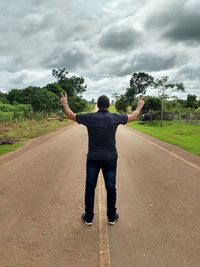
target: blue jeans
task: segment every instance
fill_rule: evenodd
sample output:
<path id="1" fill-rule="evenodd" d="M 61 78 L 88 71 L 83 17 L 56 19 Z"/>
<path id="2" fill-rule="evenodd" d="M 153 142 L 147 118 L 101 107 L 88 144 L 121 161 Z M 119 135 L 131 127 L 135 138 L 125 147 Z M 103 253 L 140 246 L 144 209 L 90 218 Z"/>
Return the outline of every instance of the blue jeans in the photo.
<path id="1" fill-rule="evenodd" d="M 95 190 L 99 173 L 99 172 L 102 168 L 103 178 L 104 176 L 105 185 L 107 192 L 107 216 L 109 220 L 113 219 L 116 213 L 116 175 L 117 163 L 117 159 L 105 160 L 95 160 L 87 159 L 86 168 L 86 177 L 85 198 L 85 210 L 86 216 L 88 220 L 92 220 L 94 216 L 94 206 Z"/>

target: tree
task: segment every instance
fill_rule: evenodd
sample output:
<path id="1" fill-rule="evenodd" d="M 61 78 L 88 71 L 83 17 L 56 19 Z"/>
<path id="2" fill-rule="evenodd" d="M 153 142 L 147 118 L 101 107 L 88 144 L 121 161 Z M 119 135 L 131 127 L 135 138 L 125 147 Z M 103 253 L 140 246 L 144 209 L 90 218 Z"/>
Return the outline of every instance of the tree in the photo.
<path id="1" fill-rule="evenodd" d="M 88 106 L 88 102 L 84 99 L 80 98 L 82 97 L 75 96 L 73 96 L 69 98 L 68 101 L 70 108 L 76 113 L 84 111 Z"/>
<path id="2" fill-rule="evenodd" d="M 161 106 L 161 100 L 157 97 L 148 96 L 144 98 L 146 99 L 144 100 L 145 102 L 143 109 L 144 111 L 148 111 L 150 114 L 151 121 L 152 123 L 153 111 L 155 111 L 160 110 Z"/>
<path id="3" fill-rule="evenodd" d="M 115 108 L 116 106 L 117 111 L 121 113 L 122 112 L 126 113 L 128 105 L 128 103 L 126 97 L 124 95 L 120 95 L 116 101 L 115 104 Z"/>
<path id="4" fill-rule="evenodd" d="M 200 107 L 200 100 L 199 98 L 197 105 L 198 104 L 199 109 Z"/>
<path id="5" fill-rule="evenodd" d="M 8 105 L 9 101 L 7 99 L 7 94 L 0 91 L 0 102 L 5 103 L 7 103 Z"/>
<path id="6" fill-rule="evenodd" d="M 160 125 L 162 128 L 163 123 L 164 105 L 164 101 L 168 98 L 170 98 L 173 92 L 178 91 L 185 91 L 183 83 L 177 83 L 173 84 L 171 83 L 167 83 L 167 82 L 169 78 L 168 76 L 164 76 L 160 78 L 162 79 L 156 79 L 153 84 L 153 86 L 158 92 L 158 96 L 161 100 L 161 121 Z"/>
<path id="7" fill-rule="evenodd" d="M 187 97 L 186 103 L 186 107 L 189 108 L 189 107 L 194 109 L 198 108 L 198 101 L 196 95 L 194 95 L 188 94 Z"/>
<path id="8" fill-rule="evenodd" d="M 57 111 L 61 106 L 59 97 L 55 94 L 45 88 L 35 87 L 30 86 L 24 89 L 13 89 L 8 93 L 8 97 L 7 97 L 11 104 L 17 103 L 26 104 L 31 104 L 33 108 L 34 112 L 44 112 L 48 113 Z"/>
<path id="9" fill-rule="evenodd" d="M 118 98 L 119 100 L 120 94 L 118 93 L 113 93 L 112 96 L 112 100 L 113 98 L 115 102 Z"/>
<path id="10" fill-rule="evenodd" d="M 92 100 L 90 102 L 93 106 L 95 103 L 95 99 L 93 97 Z"/>
<path id="11" fill-rule="evenodd" d="M 47 84 L 44 88 L 49 91 L 53 93 L 59 97 L 61 96 L 61 92 L 63 93 L 65 92 L 58 83 L 54 82 L 54 83 Z"/>
<path id="12" fill-rule="evenodd" d="M 146 94 L 146 92 L 147 88 L 151 86 L 153 84 L 154 80 L 154 78 L 150 75 L 146 73 L 142 72 L 138 72 L 140 73 L 134 73 L 131 78 L 130 81 L 130 87 L 126 89 L 125 96 L 130 106 L 136 96 L 139 94 L 143 94 L 142 95 Z"/>
<path id="13" fill-rule="evenodd" d="M 84 93 L 86 91 L 87 85 L 84 85 L 84 81 L 85 82 L 83 77 L 71 76 L 73 77 L 68 77 L 69 72 L 64 68 L 60 69 L 59 67 L 58 70 L 54 69 L 52 70 L 52 74 L 57 80 L 57 82 L 63 90 L 67 93 L 69 97 L 71 96 L 80 95 Z"/>

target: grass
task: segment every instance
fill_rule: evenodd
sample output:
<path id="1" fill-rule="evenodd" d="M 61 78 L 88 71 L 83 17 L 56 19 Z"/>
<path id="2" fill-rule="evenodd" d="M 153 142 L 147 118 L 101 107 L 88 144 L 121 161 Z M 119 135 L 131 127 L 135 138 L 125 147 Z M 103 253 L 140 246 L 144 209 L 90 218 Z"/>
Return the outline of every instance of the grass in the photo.
<path id="1" fill-rule="evenodd" d="M 164 121 L 162 129 L 159 125 L 161 123 L 158 121 L 154 121 L 151 125 L 148 121 L 143 124 L 138 121 L 133 121 L 127 125 L 142 132 L 148 134 L 161 140 L 178 146 L 184 149 L 197 155 L 200 155 L 200 126 L 194 125 L 189 125 L 185 123 L 174 122 L 170 121 Z"/>
<path id="2" fill-rule="evenodd" d="M 62 121 L 56 120 L 49 121 L 45 119 L 37 121 L 35 120 L 30 120 L 18 123 L 19 124 L 13 124 L 15 123 L 5 126 L 0 126 L 1 131 L 0 132 L 0 138 L 7 137 L 11 138 L 17 141 L 13 144 L 9 145 L 9 144 L 4 145 L 0 145 L 0 155 L 13 151 L 19 147 L 23 146 L 26 142 L 27 141 L 31 139 L 39 136 L 56 130 L 69 124 L 69 121 L 67 120 Z"/>
<path id="3" fill-rule="evenodd" d="M 13 151 L 22 146 L 24 143 L 14 143 L 16 144 L 11 144 L 1 145 L 0 148 L 0 155 L 2 155 L 9 152 Z"/>
<path id="4" fill-rule="evenodd" d="M 109 110 L 110 112 L 114 113 L 118 113 L 115 107 L 115 105 L 110 105 Z"/>

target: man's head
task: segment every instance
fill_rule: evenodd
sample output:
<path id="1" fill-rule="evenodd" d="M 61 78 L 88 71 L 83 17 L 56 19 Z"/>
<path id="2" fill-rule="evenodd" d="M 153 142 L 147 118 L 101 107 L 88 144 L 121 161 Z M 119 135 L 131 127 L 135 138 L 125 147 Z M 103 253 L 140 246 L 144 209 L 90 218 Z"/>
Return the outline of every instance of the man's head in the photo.
<path id="1" fill-rule="evenodd" d="M 97 101 L 97 107 L 100 109 L 108 109 L 110 105 L 109 98 L 105 95 L 103 95 L 99 97 Z"/>

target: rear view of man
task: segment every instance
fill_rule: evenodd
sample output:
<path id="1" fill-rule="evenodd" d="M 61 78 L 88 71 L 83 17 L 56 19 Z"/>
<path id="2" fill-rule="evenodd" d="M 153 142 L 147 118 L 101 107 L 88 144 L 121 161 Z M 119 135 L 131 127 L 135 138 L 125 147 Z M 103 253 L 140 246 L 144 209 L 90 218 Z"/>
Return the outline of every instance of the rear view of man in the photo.
<path id="1" fill-rule="evenodd" d="M 95 190 L 99 173 L 102 170 L 103 175 L 107 192 L 107 216 L 109 224 L 114 224 L 119 218 L 116 207 L 116 175 L 118 154 L 116 148 L 116 143 L 115 136 L 117 128 L 119 124 L 125 124 L 137 118 L 139 115 L 144 104 L 143 98 L 139 96 L 138 105 L 135 111 L 128 115 L 122 114 L 110 113 L 108 109 L 110 105 L 108 96 L 103 95 L 98 98 L 97 103 L 98 111 L 96 112 L 84 114 L 75 114 L 69 107 L 66 94 L 61 96 L 61 102 L 68 117 L 68 118 L 86 126 L 88 131 L 88 150 L 86 168 L 86 176 L 85 199 L 85 213 L 82 214 L 81 219 L 87 225 L 91 225 L 94 217 L 94 206 Z"/>

